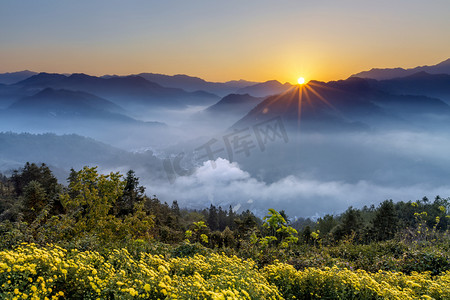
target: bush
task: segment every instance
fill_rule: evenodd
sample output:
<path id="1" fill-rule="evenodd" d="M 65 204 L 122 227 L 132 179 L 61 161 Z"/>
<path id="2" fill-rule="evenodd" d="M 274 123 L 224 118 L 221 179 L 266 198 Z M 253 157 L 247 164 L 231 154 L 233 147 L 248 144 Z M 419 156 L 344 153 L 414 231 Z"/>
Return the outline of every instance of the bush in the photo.
<path id="1" fill-rule="evenodd" d="M 0 251 L 0 298 L 7 299 L 18 297 L 36 299 L 52 298 L 77 299 L 133 299 L 137 298 L 152 299 L 174 298 L 193 299 L 224 299 L 229 297 L 241 299 L 282 299 L 276 287 L 270 285 L 252 261 L 244 261 L 236 257 L 214 254 L 206 256 L 198 255 L 191 257 L 166 259 L 162 256 L 142 253 L 140 259 L 133 259 L 126 249 L 114 250 L 105 257 L 96 252 L 80 252 L 76 250 L 68 251 L 56 246 L 39 248 L 32 244 L 24 244 L 11 251 Z"/>
<path id="2" fill-rule="evenodd" d="M 352 271 L 348 269 L 341 269 L 337 267 L 320 269 L 316 268 L 308 268 L 302 271 L 295 270 L 292 266 L 286 264 L 279 263 L 268 266 L 263 270 L 269 282 L 277 286 L 279 290 L 286 299 L 416 299 L 420 298 L 425 299 L 432 297 L 435 299 L 449 299 L 450 295 L 450 272 L 443 273 L 440 276 L 432 277 L 430 272 L 420 273 L 413 273 L 410 275 L 406 275 L 400 272 L 390 272 L 380 271 L 376 273 L 370 273 L 363 270 Z"/>
<path id="3" fill-rule="evenodd" d="M 345 268 L 309 268 L 298 271 L 291 265 L 277 262 L 260 270 L 252 260 L 243 260 L 236 257 L 213 253 L 204 255 L 196 254 L 191 257 L 168 258 L 161 255 L 154 255 L 142 252 L 139 258 L 134 258 L 126 249 L 114 250 L 105 255 L 90 251 L 66 250 L 57 246 L 38 247 L 32 244 L 23 244 L 13 250 L 0 251 L 0 299 L 24 298 L 35 299 L 125 299 L 283 299 L 423 299 L 430 297 L 437 299 L 450 299 L 450 271 L 432 277 L 431 272 L 405 274 L 400 272 L 391 272 L 381 271 L 373 273 L 362 270 L 353 271 Z M 195 245 L 186 244 L 193 249 Z"/>

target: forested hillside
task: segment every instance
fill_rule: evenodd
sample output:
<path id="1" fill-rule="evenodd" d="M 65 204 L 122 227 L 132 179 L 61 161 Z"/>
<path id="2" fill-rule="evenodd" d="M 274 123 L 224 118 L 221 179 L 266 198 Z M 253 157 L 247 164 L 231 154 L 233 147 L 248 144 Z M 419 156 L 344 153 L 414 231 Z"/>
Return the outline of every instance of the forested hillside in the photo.
<path id="1" fill-rule="evenodd" d="M 132 170 L 124 175 L 118 173 L 100 174 L 95 167 L 72 170 L 66 184 L 59 183 L 47 166 L 28 163 L 10 177 L 0 176 L 0 263 L 1 297 L 10 299 L 17 297 L 76 299 L 83 298 L 121 299 L 125 298 L 166 299 L 286 299 L 300 298 L 361 299 L 433 297 L 437 299 L 449 299 L 450 291 L 449 199 L 437 197 L 432 201 L 425 198 L 417 201 L 403 202 L 384 201 L 376 207 L 350 208 L 340 215 L 326 215 L 317 220 L 305 219 L 291 220 L 285 211 L 278 212 L 269 208 L 266 218 L 260 219 L 249 211 L 239 212 L 212 205 L 202 210 L 187 210 L 179 207 L 177 202 L 163 203 L 155 196 L 149 198 Z"/>

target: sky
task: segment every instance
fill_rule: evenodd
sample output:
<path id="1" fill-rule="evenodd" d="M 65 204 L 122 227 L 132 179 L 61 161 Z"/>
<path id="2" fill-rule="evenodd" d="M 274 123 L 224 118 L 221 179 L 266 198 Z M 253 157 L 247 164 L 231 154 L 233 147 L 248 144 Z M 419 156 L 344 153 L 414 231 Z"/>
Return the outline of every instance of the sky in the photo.
<path id="1" fill-rule="evenodd" d="M 82 1 L 40 0 L 1 0 L 0 5 L 0 72 L 9 72 L 27 69 L 40 72 L 76 73 L 81 72 L 93 75 L 116 74 L 122 75 L 146 72 L 170 74 L 186 74 L 203 78 L 210 81 L 224 81 L 242 79 L 260 81 L 275 79 L 294 83 L 298 77 L 325 81 L 344 79 L 355 73 L 375 67 L 412 67 L 436 64 L 450 57 L 450 0 L 381 0 L 373 1 L 355 0 L 281 1 L 254 0 L 200 1 L 104 0 Z"/>

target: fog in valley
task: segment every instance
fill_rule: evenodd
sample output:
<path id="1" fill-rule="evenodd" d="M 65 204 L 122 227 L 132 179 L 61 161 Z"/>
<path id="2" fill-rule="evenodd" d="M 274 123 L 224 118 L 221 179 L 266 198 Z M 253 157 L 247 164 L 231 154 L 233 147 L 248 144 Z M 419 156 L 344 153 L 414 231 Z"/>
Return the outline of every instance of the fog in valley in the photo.
<path id="1" fill-rule="evenodd" d="M 290 217 L 312 217 L 341 212 L 350 206 L 360 207 L 379 203 L 385 200 L 404 201 L 450 195 L 450 159 L 447 152 L 450 147 L 450 75 L 423 73 L 382 80 L 356 77 L 329 83 L 312 81 L 304 85 L 285 84 L 274 81 L 262 83 L 239 81 L 216 83 L 182 77 L 146 73 L 132 76 L 110 76 L 98 77 L 81 74 L 29 74 L 16 82 L 0 82 L 0 172 L 7 175 L 28 161 L 48 164 L 63 183 L 71 169 L 97 165 L 102 173 L 134 170 L 149 195 L 156 195 L 161 201 L 170 203 L 175 199 L 182 207 L 203 208 L 212 204 L 239 211 L 249 209 L 259 215 L 264 214 L 268 207 L 286 211 Z"/>

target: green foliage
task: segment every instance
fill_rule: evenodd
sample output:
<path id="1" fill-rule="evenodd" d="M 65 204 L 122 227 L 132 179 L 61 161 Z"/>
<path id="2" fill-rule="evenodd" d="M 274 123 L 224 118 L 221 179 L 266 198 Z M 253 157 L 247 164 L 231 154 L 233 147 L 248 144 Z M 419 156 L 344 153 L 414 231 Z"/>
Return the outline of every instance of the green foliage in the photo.
<path id="1" fill-rule="evenodd" d="M 108 214 L 111 209 L 114 205 L 118 198 L 122 196 L 124 187 L 124 183 L 118 173 L 112 173 L 109 175 L 99 175 L 95 167 L 91 168 L 86 167 L 76 173 L 73 179 L 69 184 L 68 191 L 62 194 L 60 198 L 64 208 L 71 217 L 71 236 L 78 236 L 84 233 L 89 233 L 96 232 L 101 233 L 107 230 L 109 223 L 114 217 Z"/>
<path id="2" fill-rule="evenodd" d="M 236 255 L 261 268 L 267 266 L 275 270 L 274 275 L 264 268 L 263 273 L 285 298 L 345 298 L 372 299 L 402 293 L 389 278 L 378 275 L 378 271 L 403 272 L 396 277 L 414 282 L 415 272 L 420 272 L 418 284 L 431 291 L 429 295 L 440 296 L 444 293 L 425 286 L 435 280 L 429 276 L 440 276 L 436 282 L 444 283 L 446 272 L 450 272 L 449 213 L 449 200 L 438 197 L 433 201 L 424 199 L 413 202 L 396 202 L 387 199 L 377 207 L 350 208 L 341 215 L 326 215 L 316 221 L 301 218 L 291 223 L 285 212 L 269 209 L 268 214 L 261 220 L 248 210 L 239 213 L 210 205 L 209 209 L 197 210 L 180 209 L 176 200 L 170 206 L 155 197 L 147 197 L 134 172 L 129 170 L 125 178 L 118 173 L 99 174 L 96 168 L 86 167 L 79 171 L 71 170 L 67 187 L 60 186 L 46 165 L 26 164 L 24 168 L 16 171 L 10 179 L 0 175 L 0 249 L 14 249 L 23 242 L 40 244 L 41 248 L 50 243 L 65 246 L 75 258 L 82 251 L 95 251 L 77 261 L 90 267 L 69 270 L 61 284 L 65 296 L 69 291 L 73 297 L 133 298 L 137 294 L 151 298 L 168 296 L 160 289 L 151 292 L 127 275 L 137 274 L 135 279 L 144 280 L 135 265 L 144 256 L 157 255 L 148 266 L 154 268 L 158 263 L 164 265 L 173 257 L 184 266 L 172 268 L 168 276 L 196 276 L 195 272 L 202 274 L 201 286 L 208 286 L 209 290 L 196 294 L 200 287 L 189 287 L 195 282 L 185 279 L 187 286 L 177 285 L 172 289 L 181 295 L 195 295 L 208 298 L 221 297 L 216 288 L 230 289 L 239 285 L 224 284 L 220 278 L 227 269 L 215 259 L 225 260 Z M 98 270 L 102 260 L 109 263 L 120 274 L 115 277 L 105 274 L 102 280 L 111 280 L 100 288 L 100 295 L 92 286 L 86 270 Z M 20 293 L 34 294 L 31 285 L 20 283 Z M 11 296 L 11 285 L 5 284 L 2 295 Z M 414 297 L 429 294 L 412 289 Z M 75 276 L 83 277 L 84 282 L 73 284 Z M 36 253 L 42 250 L 33 246 L 33 250 L 24 250 Z M 209 264 L 200 264 L 199 259 L 209 260 Z M 165 282 L 164 290 L 169 294 L 169 284 Z M 357 284 L 373 285 L 368 289 Z M 192 262 L 202 267 L 187 266 Z M 38 271 L 43 274 L 47 272 L 45 268 Z M 29 258 L 35 263 L 43 262 Z M 403 282 L 397 286 L 407 287 Z M 235 260 L 238 267 L 244 266 Z M 367 281 L 358 281 L 358 276 Z M 386 284 L 379 282 L 382 277 Z"/>
<path id="3" fill-rule="evenodd" d="M 170 254 L 174 257 L 192 257 L 197 254 L 201 254 L 204 255 L 208 252 L 206 250 L 201 244 L 197 243 L 182 243 L 174 249 Z"/>
<path id="4" fill-rule="evenodd" d="M 139 186 L 139 178 L 136 177 L 134 171 L 130 169 L 127 174 L 125 181 L 125 186 L 122 194 L 117 200 L 113 208 L 114 210 L 114 214 L 118 216 L 123 216 L 134 213 L 135 205 L 143 202 L 144 198 L 144 193 L 145 189 L 143 186 Z"/>
<path id="5" fill-rule="evenodd" d="M 45 190 L 39 182 L 33 180 L 24 188 L 23 201 L 23 217 L 24 221 L 28 223 L 32 223 L 45 206 L 49 203 L 48 196 Z"/>
<path id="6" fill-rule="evenodd" d="M 263 227 L 267 229 L 270 235 L 268 235 L 261 240 L 261 246 L 266 247 L 275 244 L 279 244 L 282 248 L 286 248 L 298 241 L 297 232 L 295 229 L 287 225 L 287 222 L 284 216 L 280 213 L 273 209 L 268 209 L 268 215 L 263 218 L 264 222 Z"/>
<path id="7" fill-rule="evenodd" d="M 399 221 L 395 211 L 395 208 L 392 200 L 382 202 L 376 212 L 375 217 L 372 222 L 370 231 L 370 239 L 380 241 L 392 239 L 395 235 Z"/>
<path id="8" fill-rule="evenodd" d="M 11 180 L 14 186 L 16 192 L 18 196 L 22 196 L 25 191 L 26 186 L 32 181 L 38 182 L 45 190 L 46 194 L 51 197 L 57 194 L 59 190 L 59 186 L 56 179 L 53 175 L 50 169 L 44 163 L 39 166 L 33 163 L 29 163 L 27 162 L 22 170 L 14 170 Z"/>
<path id="9" fill-rule="evenodd" d="M 186 231 L 185 235 L 187 240 L 191 242 L 196 242 L 201 243 L 205 245 L 207 245 L 209 241 L 208 240 L 208 235 L 210 231 L 208 227 L 205 223 L 204 221 L 197 221 L 199 222 L 194 222 L 190 227 L 191 229 Z"/>
<path id="10" fill-rule="evenodd" d="M 362 232 L 363 226 L 363 220 L 360 211 L 350 206 L 345 213 L 341 217 L 341 221 L 339 225 L 335 227 L 334 233 L 333 233 L 336 239 L 342 239 L 349 236 L 353 234 L 359 238 Z"/>
<path id="11" fill-rule="evenodd" d="M 150 237 L 150 230 L 154 224 L 153 217 L 144 210 L 144 198 L 139 198 L 140 194 L 133 194 L 138 183 L 134 180 L 133 173 L 129 171 L 127 180 L 123 182 L 122 177 L 119 173 L 111 173 L 107 175 L 98 174 L 96 168 L 90 168 L 86 167 L 72 175 L 67 192 L 60 195 L 61 202 L 68 213 L 59 220 L 64 223 L 67 233 L 66 239 L 90 236 L 98 237 L 100 242 L 105 243 L 127 239 L 143 238 L 148 240 Z M 132 213 L 124 214 L 125 210 L 114 210 L 118 201 L 125 201 L 122 199 L 129 199 L 133 204 Z M 130 176 L 133 181 L 130 185 Z M 124 192 L 128 194 L 124 198 Z M 134 195 L 133 201 L 130 199 Z"/>

